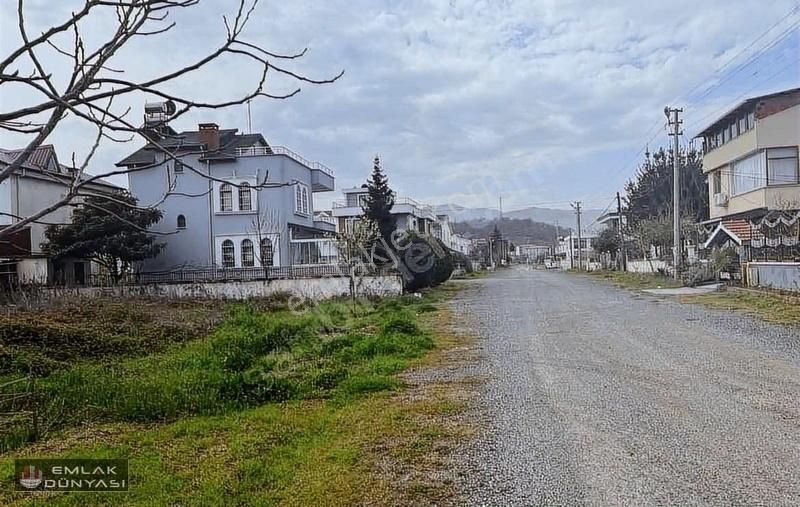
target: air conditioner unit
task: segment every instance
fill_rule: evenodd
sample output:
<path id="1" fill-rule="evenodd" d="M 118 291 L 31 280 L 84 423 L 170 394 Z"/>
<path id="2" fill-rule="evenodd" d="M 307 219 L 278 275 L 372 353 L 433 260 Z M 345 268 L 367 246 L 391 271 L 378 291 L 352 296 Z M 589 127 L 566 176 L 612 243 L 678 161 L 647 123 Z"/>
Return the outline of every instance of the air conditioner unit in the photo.
<path id="1" fill-rule="evenodd" d="M 717 206 L 727 206 L 728 202 L 728 195 L 725 193 L 718 193 L 714 194 L 714 204 Z"/>

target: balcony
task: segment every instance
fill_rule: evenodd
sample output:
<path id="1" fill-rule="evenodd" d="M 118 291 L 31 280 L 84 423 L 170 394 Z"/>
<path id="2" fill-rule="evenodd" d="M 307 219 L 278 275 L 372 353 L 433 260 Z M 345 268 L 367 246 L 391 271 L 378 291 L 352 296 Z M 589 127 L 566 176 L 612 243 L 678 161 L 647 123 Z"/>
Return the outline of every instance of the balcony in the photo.
<path id="1" fill-rule="evenodd" d="M 312 171 L 312 191 L 332 191 L 334 188 L 334 181 L 335 175 L 333 170 L 327 166 L 319 162 L 310 161 L 286 147 L 282 146 L 252 146 L 236 148 L 236 157 L 251 157 L 280 155 L 285 156 L 306 167 Z"/>
<path id="2" fill-rule="evenodd" d="M 390 213 L 395 214 L 408 214 L 420 218 L 436 221 L 436 213 L 432 206 L 423 204 L 411 198 L 402 196 L 395 198 L 395 202 Z M 344 201 L 334 201 L 332 204 L 333 217 L 353 217 L 363 215 L 362 206 Z"/>
<path id="3" fill-rule="evenodd" d="M 321 215 L 315 214 L 313 218 L 314 227 L 318 229 L 333 232 L 336 230 L 336 224 L 337 222 L 335 218 L 330 216 L 325 215 Z"/>

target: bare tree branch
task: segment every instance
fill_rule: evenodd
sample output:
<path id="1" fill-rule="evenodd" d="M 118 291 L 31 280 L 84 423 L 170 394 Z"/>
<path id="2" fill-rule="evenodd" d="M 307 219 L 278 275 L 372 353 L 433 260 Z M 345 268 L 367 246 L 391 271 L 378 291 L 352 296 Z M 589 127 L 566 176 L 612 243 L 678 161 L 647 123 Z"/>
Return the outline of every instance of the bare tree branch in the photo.
<path id="1" fill-rule="evenodd" d="M 168 19 L 173 11 L 194 8 L 199 0 L 86 0 L 83 6 L 63 22 L 43 31 L 39 36 L 31 37 L 26 22 L 24 0 L 17 0 L 17 16 L 20 45 L 0 62 L 0 88 L 22 83 L 40 94 L 35 103 L 23 105 L 15 110 L 0 112 L 0 129 L 33 137 L 11 162 L 0 168 L 0 183 L 27 164 L 32 153 L 46 141 L 66 117 L 72 116 L 96 129 L 94 142 L 80 164 L 73 162 L 75 169 L 64 196 L 26 217 L 14 217 L 15 222 L 0 231 L 0 239 L 85 196 L 96 193 L 94 186 L 103 178 L 151 169 L 169 160 L 178 161 L 190 155 L 204 154 L 202 150 L 177 153 L 165 143 L 167 139 L 154 136 L 152 130 L 134 124 L 127 120 L 131 108 L 114 108 L 119 97 L 130 94 L 152 95 L 179 105 L 171 120 L 197 109 L 221 109 L 240 105 L 257 98 L 288 99 L 300 92 L 300 87 L 286 93 L 270 93 L 265 90 L 267 73 L 271 70 L 292 80 L 316 85 L 333 83 L 343 75 L 343 71 L 331 78 L 315 79 L 277 64 L 275 60 L 289 62 L 303 57 L 307 51 L 284 54 L 270 51 L 242 38 L 245 27 L 255 16 L 259 0 L 239 0 L 233 17 L 223 16 L 224 40 L 196 61 L 154 77 L 142 80 L 127 76 L 124 67 L 112 63 L 114 56 L 137 37 L 159 37 L 177 26 L 177 21 Z M 214 61 L 229 57 L 242 59 L 260 70 L 256 79 L 238 98 L 211 102 L 170 92 L 163 88 L 176 80 L 205 69 Z M 86 172 L 102 142 L 126 142 L 131 139 L 114 133 L 140 137 L 157 153 L 161 162 L 109 171 L 89 177 Z M 116 25 L 106 39 L 93 48 L 87 48 L 82 32 L 84 25 L 109 10 L 115 15 Z M 40 56 L 41 50 L 48 50 L 57 57 L 70 59 L 72 68 L 65 76 L 54 76 Z M 72 48 L 68 50 L 54 39 L 64 32 L 72 32 Z M 188 169 L 209 180 L 223 182 L 206 171 L 184 164 Z M 292 185 L 296 182 L 270 183 L 265 179 L 255 189 Z M 171 182 L 158 204 L 171 195 L 180 195 Z"/>

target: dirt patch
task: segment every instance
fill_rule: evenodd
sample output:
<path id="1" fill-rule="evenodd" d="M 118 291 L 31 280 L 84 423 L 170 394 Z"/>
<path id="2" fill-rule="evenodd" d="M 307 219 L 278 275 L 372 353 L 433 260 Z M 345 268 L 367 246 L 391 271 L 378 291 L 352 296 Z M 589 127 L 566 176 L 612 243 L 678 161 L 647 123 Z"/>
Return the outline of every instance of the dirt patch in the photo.
<path id="1" fill-rule="evenodd" d="M 408 419 L 407 423 L 416 429 L 411 434 L 382 440 L 373 451 L 378 458 L 377 470 L 391 483 L 398 486 L 389 505 L 464 505 L 457 488 L 458 469 L 453 462 L 454 452 L 473 439 L 479 428 L 469 413 L 469 408 L 484 380 L 473 369 L 479 358 L 475 337 L 455 322 L 448 307 L 439 303 L 436 311 L 423 318 L 423 324 L 436 335 L 437 349 L 422 359 L 416 366 L 399 375 L 407 387 L 392 397 L 392 402 L 402 406 Z M 379 500 L 376 504 L 387 505 L 387 498 Z"/>

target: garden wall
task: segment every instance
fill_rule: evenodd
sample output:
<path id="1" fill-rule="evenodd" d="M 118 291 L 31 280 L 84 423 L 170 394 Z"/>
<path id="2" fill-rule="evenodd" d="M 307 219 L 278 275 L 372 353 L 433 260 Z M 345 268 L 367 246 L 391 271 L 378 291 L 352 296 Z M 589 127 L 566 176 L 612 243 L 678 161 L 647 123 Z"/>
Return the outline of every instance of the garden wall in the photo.
<path id="1" fill-rule="evenodd" d="M 349 279 L 345 277 L 323 277 L 319 278 L 285 279 L 245 281 L 229 281 L 182 283 L 156 283 L 141 285 L 129 285 L 113 287 L 88 287 L 61 289 L 50 289 L 53 296 L 61 296 L 71 294 L 78 294 L 84 296 L 144 296 L 174 298 L 196 298 L 243 299 L 264 297 L 279 293 L 289 293 L 298 297 L 316 300 L 349 295 Z M 359 279 L 358 295 L 363 296 L 379 297 L 401 295 L 403 290 L 402 279 L 396 275 L 385 275 L 381 276 L 366 276 Z"/>
<path id="2" fill-rule="evenodd" d="M 794 262 L 750 262 L 745 265 L 747 285 L 754 287 L 758 287 L 794 291 L 800 292 L 800 263 Z"/>

